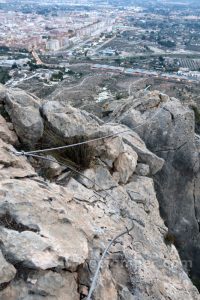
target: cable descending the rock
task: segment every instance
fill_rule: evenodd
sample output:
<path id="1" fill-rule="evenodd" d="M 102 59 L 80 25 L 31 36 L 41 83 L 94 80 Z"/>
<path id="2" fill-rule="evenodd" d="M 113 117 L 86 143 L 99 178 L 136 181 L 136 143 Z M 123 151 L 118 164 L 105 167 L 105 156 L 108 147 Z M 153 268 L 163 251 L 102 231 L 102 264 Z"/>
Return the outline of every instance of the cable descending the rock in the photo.
<path id="1" fill-rule="evenodd" d="M 134 224 L 133 223 L 130 229 L 128 229 L 128 228 L 124 231 L 119 234 L 112 239 L 105 249 L 102 255 L 100 260 L 99 260 L 97 268 L 91 284 L 89 292 L 87 297 L 86 300 L 91 300 L 91 297 L 96 285 L 96 281 L 97 281 L 101 266 L 105 257 L 109 250 L 112 245 L 117 239 L 126 234 L 130 234 L 128 233 L 133 230 L 134 226 Z"/>

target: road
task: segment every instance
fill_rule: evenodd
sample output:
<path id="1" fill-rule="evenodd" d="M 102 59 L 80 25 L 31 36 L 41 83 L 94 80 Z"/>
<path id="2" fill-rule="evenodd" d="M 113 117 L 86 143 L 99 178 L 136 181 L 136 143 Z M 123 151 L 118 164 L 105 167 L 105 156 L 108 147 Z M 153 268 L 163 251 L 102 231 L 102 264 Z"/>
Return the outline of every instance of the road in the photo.
<path id="1" fill-rule="evenodd" d="M 43 64 L 43 63 L 39 57 L 39 56 L 34 49 L 31 53 L 32 53 L 32 55 L 36 61 L 36 64 L 39 65 Z"/>
<path id="2" fill-rule="evenodd" d="M 7 82 L 6 83 L 5 85 L 7 86 L 14 87 L 18 84 L 28 80 L 32 78 L 36 77 L 40 74 L 38 73 L 36 73 L 32 75 L 28 77 L 27 78 L 27 74 L 24 75 L 24 77 L 19 79 L 20 80 L 14 81 L 12 79 Z"/>

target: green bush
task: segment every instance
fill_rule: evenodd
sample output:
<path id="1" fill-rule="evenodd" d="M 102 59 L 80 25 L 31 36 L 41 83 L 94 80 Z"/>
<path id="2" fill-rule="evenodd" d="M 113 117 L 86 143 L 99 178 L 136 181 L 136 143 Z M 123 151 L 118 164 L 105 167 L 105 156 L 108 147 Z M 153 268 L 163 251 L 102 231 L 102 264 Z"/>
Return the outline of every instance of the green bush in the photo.
<path id="1" fill-rule="evenodd" d="M 63 74 L 60 70 L 58 73 L 53 73 L 51 77 L 51 81 L 62 81 L 63 79 Z"/>

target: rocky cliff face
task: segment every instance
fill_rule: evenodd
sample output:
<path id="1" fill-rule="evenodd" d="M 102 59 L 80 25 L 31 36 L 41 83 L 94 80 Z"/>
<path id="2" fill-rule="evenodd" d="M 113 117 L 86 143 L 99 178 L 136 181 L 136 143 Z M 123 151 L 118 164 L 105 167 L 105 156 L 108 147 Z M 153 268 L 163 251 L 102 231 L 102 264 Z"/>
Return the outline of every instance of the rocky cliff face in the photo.
<path id="1" fill-rule="evenodd" d="M 199 167 L 199 136 L 195 134 L 194 123 L 195 125 L 194 115 L 193 111 L 186 106 L 182 105 L 179 100 L 169 97 L 158 92 L 140 92 L 131 99 L 115 109 L 112 117 L 117 121 L 128 126 L 136 131 L 145 142 L 148 148 L 165 161 L 163 168 L 153 177 L 155 183 L 162 216 L 163 217 L 171 235 L 174 236 L 175 244 L 179 250 L 182 260 L 190 262 L 190 271 L 193 277 L 200 277 L 199 269 L 200 237 L 200 231 L 199 227 L 200 223 L 200 201 L 199 176 L 200 172 Z M 150 122 L 146 121 L 150 118 Z M 145 123 L 143 126 L 139 125 Z"/>
<path id="2" fill-rule="evenodd" d="M 192 227 L 187 236 L 192 232 L 194 237 L 198 236 L 197 224 L 198 202 L 194 199 L 194 173 L 198 174 L 198 153 L 194 140 L 193 124 L 187 124 L 192 120 L 193 114 L 178 102 L 163 96 L 159 103 L 149 108 L 150 95 L 143 99 L 139 110 L 133 102 L 113 113 L 113 117 L 120 123 L 105 123 L 93 115 L 83 111 L 51 101 L 44 103 L 20 90 L 8 90 L 1 86 L 0 96 L 0 177 L 0 299 L 9 300 L 38 300 L 42 299 L 75 300 L 86 298 L 98 263 L 106 246 L 113 237 L 133 225 L 133 229 L 114 243 L 104 261 L 93 296 L 93 300 L 134 300 L 157 299 L 186 300 L 200 299 L 197 289 L 193 286 L 184 269 L 170 234 L 174 227 L 173 234 Z M 122 131 L 123 134 L 95 141 L 88 146 L 78 146 L 76 150 L 44 153 L 43 157 L 52 160 L 48 161 L 32 157 L 18 156 L 15 150 L 35 149 L 47 146 L 58 146 L 74 141 L 84 141 L 88 139 L 117 133 Z M 143 129 L 137 133 L 130 128 L 153 113 L 157 109 L 163 110 L 161 117 L 153 120 L 148 132 Z M 171 140 L 180 152 L 186 146 L 188 157 L 182 153 L 178 164 L 178 152 L 173 149 L 164 154 L 166 149 L 163 145 L 167 142 L 167 148 Z M 160 189 L 158 195 L 162 212 L 170 229 L 169 233 L 159 212 L 159 206 L 154 187 L 154 181 Z M 186 184 L 193 186 L 192 192 L 178 194 L 175 185 L 180 189 L 181 179 L 186 191 Z M 178 139 L 175 133 L 188 129 L 186 138 Z M 178 170 L 174 180 L 167 177 L 171 168 Z M 182 225 L 180 216 L 184 217 L 188 225 Z M 176 192 L 177 201 L 171 202 Z M 185 200 L 191 195 L 190 204 Z M 167 104 L 167 109 L 158 107 Z M 187 166 L 183 165 L 182 161 L 187 161 Z M 130 118 L 124 115 L 133 113 Z M 152 148 L 155 142 L 158 148 Z M 199 193 L 196 184 L 195 193 Z M 181 195 L 183 204 L 180 208 Z M 172 210 L 177 209 L 172 217 Z M 180 180 L 180 172 L 183 176 Z"/>

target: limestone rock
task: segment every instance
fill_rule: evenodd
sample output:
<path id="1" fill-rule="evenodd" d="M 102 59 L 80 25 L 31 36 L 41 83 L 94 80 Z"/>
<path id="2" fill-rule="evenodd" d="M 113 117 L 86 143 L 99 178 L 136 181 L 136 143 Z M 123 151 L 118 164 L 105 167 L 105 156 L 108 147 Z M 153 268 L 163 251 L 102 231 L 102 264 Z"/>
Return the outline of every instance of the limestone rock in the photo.
<path id="1" fill-rule="evenodd" d="M 115 155 L 111 157 L 110 154 L 111 149 L 115 149 L 115 144 L 112 144 L 114 136 L 111 140 L 109 149 L 105 147 L 107 139 L 102 141 L 98 141 L 96 144 L 97 151 L 97 155 L 99 155 L 102 160 L 106 162 L 104 159 L 107 155 L 108 159 L 110 159 L 112 164 L 114 160 L 119 156 L 119 154 L 124 152 L 126 145 L 130 146 L 138 156 L 138 161 L 148 164 L 150 168 L 151 174 L 157 173 L 163 166 L 164 160 L 148 150 L 145 144 L 139 136 L 138 134 L 131 130 L 126 126 L 118 124 L 106 124 L 98 127 L 98 135 L 105 136 L 113 134 L 117 134 L 119 144 L 117 149 L 116 147 L 116 151 L 112 150 L 112 153 L 115 153 Z M 108 152 L 105 151 L 108 150 Z"/>
<path id="2" fill-rule="evenodd" d="M 19 89 L 11 90 L 11 89 L 6 91 L 5 104 L 5 108 L 9 115 L 12 121 L 15 130 L 18 136 L 23 143 L 32 146 L 42 137 L 43 131 L 43 121 L 39 111 L 40 103 L 34 98 L 30 95 L 23 91 Z"/>
<path id="3" fill-rule="evenodd" d="M 0 286 L 3 283 L 7 283 L 11 281 L 15 276 L 16 272 L 16 270 L 13 265 L 12 265 L 6 261 L 1 251 L 0 252 L 0 266 L 1 264 L 0 271 Z"/>
<path id="4" fill-rule="evenodd" d="M 130 168 L 134 173 L 135 167 L 133 162 L 136 158 L 135 151 L 138 155 L 140 161 L 147 163 L 150 167 L 151 173 L 154 174 L 162 168 L 164 161 L 148 150 L 143 142 L 136 133 L 130 131 L 126 126 L 118 125 L 103 124 L 98 118 L 84 111 L 81 111 L 68 105 L 64 106 L 57 102 L 49 101 L 43 107 L 43 113 L 51 129 L 60 136 L 64 138 L 68 138 L 79 137 L 84 135 L 86 139 L 91 139 L 95 137 L 103 137 L 113 135 L 112 137 L 96 141 L 92 144 L 97 156 L 112 169 L 114 161 L 118 159 L 119 155 L 125 159 L 131 161 L 131 168 L 126 163 L 127 170 L 123 170 L 128 174 L 121 176 L 123 177 L 122 182 L 127 181 L 126 177 L 131 175 Z M 122 132 L 122 134 L 115 134 Z"/>
<path id="5" fill-rule="evenodd" d="M 200 262 L 198 254 L 200 250 L 199 245 L 200 238 L 199 229 L 200 216 L 199 211 L 200 204 L 199 173 L 199 145 L 198 138 L 195 134 L 195 124 L 193 111 L 176 99 L 165 95 L 161 95 L 156 92 L 143 92 L 138 95 L 138 99 L 133 99 L 126 103 L 120 108 L 116 109 L 115 114 L 117 120 L 128 126 L 136 131 L 144 141 L 149 150 L 150 150 L 160 157 L 165 160 L 165 163 L 158 173 L 151 172 L 154 176 L 161 212 L 171 234 L 174 235 L 178 249 L 183 260 L 192 262 L 191 272 L 194 276 L 200 276 L 199 271 L 197 267 Z M 138 111 L 133 115 L 131 110 Z M 136 118 L 136 114 L 140 115 L 140 119 Z"/>
<path id="6" fill-rule="evenodd" d="M 120 154 L 116 160 L 115 159 L 114 166 L 115 168 L 119 174 L 120 180 L 119 178 L 119 182 L 124 183 L 126 183 L 130 177 L 134 172 L 136 168 L 137 162 L 138 157 L 137 154 L 130 146 L 126 145 L 125 144 L 124 151 L 124 152 Z"/>
<path id="7" fill-rule="evenodd" d="M 117 186 L 116 180 L 115 182 L 113 179 L 113 178 L 109 172 L 106 167 L 100 165 L 96 167 L 94 168 L 96 169 L 88 169 L 82 173 L 85 176 L 89 177 L 90 180 L 89 180 L 85 177 L 80 176 L 78 180 L 84 185 L 89 188 L 93 188 L 97 191 L 102 190 L 107 190 Z"/>
<path id="8" fill-rule="evenodd" d="M 61 103 L 53 101 L 49 101 L 44 104 L 42 110 L 43 114 L 47 121 L 50 127 L 58 134 L 62 137 L 66 138 L 78 136 L 83 136 L 83 135 L 87 137 L 91 132 L 94 132 L 94 128 L 98 127 L 100 120 L 96 117 L 91 115 L 85 111 L 81 111 L 68 105 L 65 106 L 60 104 Z"/>
<path id="9" fill-rule="evenodd" d="M 119 155 L 123 153 L 124 149 L 124 144 L 122 140 L 121 136 L 115 136 L 104 140 L 101 145 L 99 145 L 97 149 L 99 157 L 100 157 L 103 162 L 107 164 L 111 169 L 113 166 L 114 161 L 119 157 Z M 105 131 L 102 135 L 102 136 L 107 134 L 107 133 L 106 129 Z"/>
<path id="10" fill-rule="evenodd" d="M 46 158 L 51 160 L 40 160 L 40 166 L 39 164 L 40 173 L 45 177 L 51 180 L 55 179 L 56 178 L 63 173 L 66 168 L 66 167 L 60 165 L 56 159 L 52 156 L 51 155 L 47 155 Z"/>
<path id="11" fill-rule="evenodd" d="M 79 200 L 80 201 L 86 201 L 89 203 L 96 202 L 98 197 L 95 194 L 92 190 L 89 189 L 94 186 L 93 182 L 89 181 L 86 179 L 83 180 L 81 176 L 79 179 L 80 182 L 72 178 L 69 181 L 67 185 L 68 191 L 71 192 L 74 198 Z M 83 184 L 83 185 L 80 183 L 81 181 Z M 88 172 L 89 174 L 89 169 Z"/>
<path id="12" fill-rule="evenodd" d="M 139 175 L 144 176 L 148 176 L 150 173 L 150 169 L 148 165 L 140 163 L 138 163 L 136 169 L 136 174 Z"/>
<path id="13" fill-rule="evenodd" d="M 107 299 L 108 300 L 118 300 L 118 295 L 117 290 L 114 283 L 112 278 L 112 274 L 107 270 L 103 272 L 100 277 L 98 286 L 94 293 L 94 299 L 97 300 Z"/>
<path id="14" fill-rule="evenodd" d="M 8 178 L 16 178 L 31 177 L 36 175 L 35 171 L 28 162 L 26 158 L 22 156 L 17 156 L 13 154 L 15 150 L 12 146 L 7 144 L 0 139 L 0 181 L 3 177 L 3 179 Z"/>
<path id="15" fill-rule="evenodd" d="M 16 263 L 21 263 L 27 267 L 39 269 L 46 269 L 55 267 L 62 268 L 66 268 L 70 270 L 75 270 L 78 265 L 87 257 L 88 249 L 87 241 L 81 231 L 75 229 L 67 218 L 63 206 L 59 210 L 58 197 L 66 201 L 70 199 L 69 193 L 63 188 L 56 188 L 56 185 L 45 186 L 45 184 L 40 184 L 35 181 L 27 180 L 23 182 L 17 180 L 12 182 L 8 181 L 0 182 L 1 195 L 0 214 L 6 221 L 6 214 L 10 216 L 11 222 L 10 228 L 1 230 L 0 234 L 3 245 L 4 252 L 9 256 L 10 260 Z M 23 195 L 26 195 L 26 204 L 23 200 Z M 72 244 L 71 240 L 76 235 L 76 239 Z M 6 192 L 7 187 L 9 187 L 9 191 Z M 81 243 L 82 247 L 78 247 Z M 44 188 L 46 191 L 44 194 Z M 5 199 L 5 193 L 7 194 Z"/>
<path id="16" fill-rule="evenodd" d="M 150 178 L 133 175 L 131 179 L 131 182 L 129 183 L 125 186 L 126 190 L 130 197 L 132 201 L 134 201 L 139 204 L 141 204 L 144 208 L 146 212 L 150 212 L 152 209 L 152 204 L 150 199 L 155 198 L 155 194 L 153 186 L 153 180 Z"/>
<path id="17" fill-rule="evenodd" d="M 44 270 L 52 268 L 57 266 L 62 267 L 62 263 L 59 263 L 53 250 L 48 242 L 44 239 L 35 233 L 30 231 L 25 231 L 20 233 L 13 230 L 3 229 L 0 233 L 0 238 L 3 244 L 2 248 L 4 252 L 11 262 L 12 261 L 14 264 L 23 262 L 24 267 L 40 269 Z"/>
<path id="18" fill-rule="evenodd" d="M 0 135 L 1 139 L 5 142 L 13 145 L 17 145 L 19 143 L 18 140 L 17 136 L 13 130 L 13 125 L 10 123 L 9 125 L 4 118 L 0 115 Z"/>
<path id="19" fill-rule="evenodd" d="M 120 296 L 120 300 L 136 300 L 136 297 L 132 295 L 128 289 L 129 288 L 124 287 L 124 289 L 123 287 L 119 294 Z"/>
<path id="20" fill-rule="evenodd" d="M 134 122 L 134 119 L 136 119 L 139 124 L 141 120 L 145 120 L 143 117 L 143 113 L 150 109 L 154 109 L 158 107 L 159 107 L 160 104 L 167 102 L 170 98 L 166 95 L 157 91 L 148 91 L 142 90 L 137 92 L 132 96 L 127 99 L 126 99 L 119 105 L 117 105 L 113 112 L 111 116 L 111 120 L 113 117 L 116 121 L 118 120 L 122 120 L 122 118 L 125 122 L 125 114 L 128 118 L 130 111 L 130 114 L 135 114 L 135 118 L 132 120 L 130 117 L 129 120 L 130 122 Z M 128 125 L 127 123 L 127 126 L 132 127 Z M 124 122 L 121 123 L 125 124 Z"/>
<path id="21" fill-rule="evenodd" d="M 42 272 L 37 273 L 32 271 L 28 276 L 26 284 L 21 278 L 16 281 L 12 282 L 10 286 L 4 289 L 1 293 L 2 299 L 7 300 L 14 300 L 18 299 L 29 300 L 40 300 L 44 299 L 61 300 L 80 300 L 79 295 L 77 292 L 77 288 L 76 277 L 74 274 L 67 272 L 61 274 L 54 272 L 50 271 Z"/>
<path id="22" fill-rule="evenodd" d="M 149 165 L 151 174 L 155 174 L 162 169 L 162 168 L 164 164 L 164 159 L 163 159 L 152 153 L 152 152 L 147 149 L 145 143 L 140 139 L 138 135 L 133 132 L 129 134 L 125 134 L 123 137 L 123 141 L 133 149 L 138 155 L 139 161 L 148 165 Z"/>

